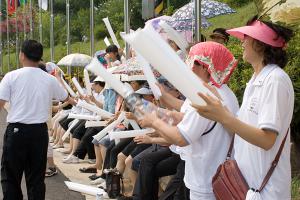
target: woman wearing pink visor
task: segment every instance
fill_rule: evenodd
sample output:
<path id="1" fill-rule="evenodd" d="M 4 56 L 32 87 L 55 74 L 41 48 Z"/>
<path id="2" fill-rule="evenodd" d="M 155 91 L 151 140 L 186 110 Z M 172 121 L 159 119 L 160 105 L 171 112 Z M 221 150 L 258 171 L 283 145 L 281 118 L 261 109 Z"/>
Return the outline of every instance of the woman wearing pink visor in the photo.
<path id="1" fill-rule="evenodd" d="M 260 21 L 255 18 L 249 22 L 246 26 L 233 29 L 227 31 L 229 34 L 242 40 L 244 50 L 243 55 L 243 59 L 252 65 L 254 73 L 245 90 L 242 105 L 236 117 L 229 113 L 219 100 L 203 94 L 198 94 L 207 102 L 207 106 L 195 106 L 200 114 L 205 117 L 219 122 L 229 131 L 236 133 L 234 143 L 234 158 L 237 162 L 238 166 L 250 189 L 248 190 L 246 200 L 286 200 L 291 199 L 291 180 L 289 127 L 292 119 L 294 102 L 294 92 L 292 83 L 289 77 L 283 70 L 287 62 L 287 57 L 285 49 L 286 44 L 292 36 L 292 31 L 283 27 L 267 22 Z M 276 166 L 265 186 L 261 187 L 264 180 L 278 151 L 282 143 L 283 148 Z"/>

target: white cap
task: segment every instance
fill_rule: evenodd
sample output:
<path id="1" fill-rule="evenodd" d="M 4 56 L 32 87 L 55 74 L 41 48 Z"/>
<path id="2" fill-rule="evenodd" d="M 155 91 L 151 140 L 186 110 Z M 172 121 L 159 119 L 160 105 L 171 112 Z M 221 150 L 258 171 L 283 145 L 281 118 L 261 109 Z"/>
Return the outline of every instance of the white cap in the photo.
<path id="1" fill-rule="evenodd" d="M 98 76 L 92 81 L 95 82 L 105 82 L 103 78 L 99 76 Z"/>
<path id="2" fill-rule="evenodd" d="M 141 88 L 135 92 L 136 94 L 147 95 L 152 95 L 153 94 L 151 90 L 147 88 L 143 87 Z"/>

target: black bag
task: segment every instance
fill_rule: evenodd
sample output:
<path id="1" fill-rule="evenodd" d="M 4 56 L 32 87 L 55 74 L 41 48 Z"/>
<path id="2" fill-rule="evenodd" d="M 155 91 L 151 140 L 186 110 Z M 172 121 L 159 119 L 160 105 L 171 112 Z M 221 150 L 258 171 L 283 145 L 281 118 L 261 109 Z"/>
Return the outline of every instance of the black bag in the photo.
<path id="1" fill-rule="evenodd" d="M 116 198 L 121 195 L 121 188 L 123 194 L 123 187 L 124 189 L 123 183 L 123 179 L 122 175 L 118 170 L 114 169 L 110 170 L 108 170 L 106 174 L 106 191 L 110 199 L 111 198 Z M 121 180 L 122 182 L 122 189 L 121 186 Z"/>

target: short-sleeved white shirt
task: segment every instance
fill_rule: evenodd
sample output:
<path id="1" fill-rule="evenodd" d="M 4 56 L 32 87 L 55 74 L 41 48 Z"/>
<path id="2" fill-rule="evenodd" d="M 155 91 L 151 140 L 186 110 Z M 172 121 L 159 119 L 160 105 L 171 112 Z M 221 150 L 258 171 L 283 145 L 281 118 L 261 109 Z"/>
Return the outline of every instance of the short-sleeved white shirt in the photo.
<path id="1" fill-rule="evenodd" d="M 193 107 L 189 106 L 186 111 L 183 119 L 177 126 L 182 135 L 189 144 L 188 146 L 177 149 L 180 152 L 181 158 L 185 160 L 185 175 L 184 180 L 186 185 L 189 189 L 198 193 L 207 194 L 213 194 L 211 182 L 212 178 L 220 164 L 225 161 L 231 139 L 231 135 L 225 130 L 221 124 L 217 123 L 213 130 L 207 134 L 202 136 L 203 133 L 209 130 L 213 126 L 214 122 L 199 115 L 197 111 Z M 223 100 L 223 104 L 233 113 L 237 112 L 239 108 L 238 102 L 233 92 L 229 89 L 227 85 L 222 85 L 221 88 L 217 88 L 217 90 L 220 94 Z"/>
<path id="2" fill-rule="evenodd" d="M 267 151 L 249 143 L 238 136 L 236 136 L 234 146 L 235 152 L 234 156 L 242 173 L 244 176 L 250 188 L 258 189 L 259 188 L 273 161 L 281 143 L 290 125 L 292 119 L 294 102 L 294 92 L 291 80 L 287 74 L 280 68 L 276 65 L 266 65 L 257 76 L 253 76 L 248 83 L 245 91 L 241 108 L 238 114 L 238 118 L 242 121 L 258 128 L 272 130 L 279 134 L 274 145 L 269 151 Z M 262 200 L 287 200 L 291 199 L 290 192 L 291 177 L 290 156 L 290 138 L 288 137 L 285 144 L 278 164 L 268 183 L 261 193 Z"/>
<path id="3" fill-rule="evenodd" d="M 43 123 L 47 121 L 49 113 L 50 108 L 52 105 L 52 99 L 61 100 L 65 100 L 68 95 L 67 93 L 59 83 L 56 78 L 46 73 L 42 70 L 38 68 L 34 67 L 24 67 L 17 70 L 7 73 L 0 83 L 0 99 L 7 101 L 10 105 L 10 109 L 8 113 L 7 120 L 8 123 L 15 123 L 17 122 L 27 124 Z"/>

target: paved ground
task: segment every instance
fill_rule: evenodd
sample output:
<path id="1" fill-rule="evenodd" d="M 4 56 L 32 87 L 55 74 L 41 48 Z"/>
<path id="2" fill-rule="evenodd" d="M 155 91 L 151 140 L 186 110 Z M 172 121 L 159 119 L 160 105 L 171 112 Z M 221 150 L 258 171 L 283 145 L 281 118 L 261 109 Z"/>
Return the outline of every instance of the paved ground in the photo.
<path id="1" fill-rule="evenodd" d="M 65 181 L 69 179 L 61 173 L 59 173 L 59 174 L 53 177 L 49 178 L 46 179 L 46 200 L 85 200 L 84 196 L 79 193 L 69 191 L 67 187 L 65 186 L 64 181 Z M 6 124 L 5 121 L 6 117 L 6 113 L 7 112 L 2 109 L 0 112 L 0 155 L 2 155 L 2 148 L 3 136 L 5 129 Z M 23 182 L 22 186 L 23 192 L 23 194 L 26 195 L 26 189 L 24 181 Z M 3 198 L 2 193 L 2 189 L 0 186 L 0 199 L 2 199 Z M 27 198 L 25 195 L 24 199 L 27 200 Z"/>

